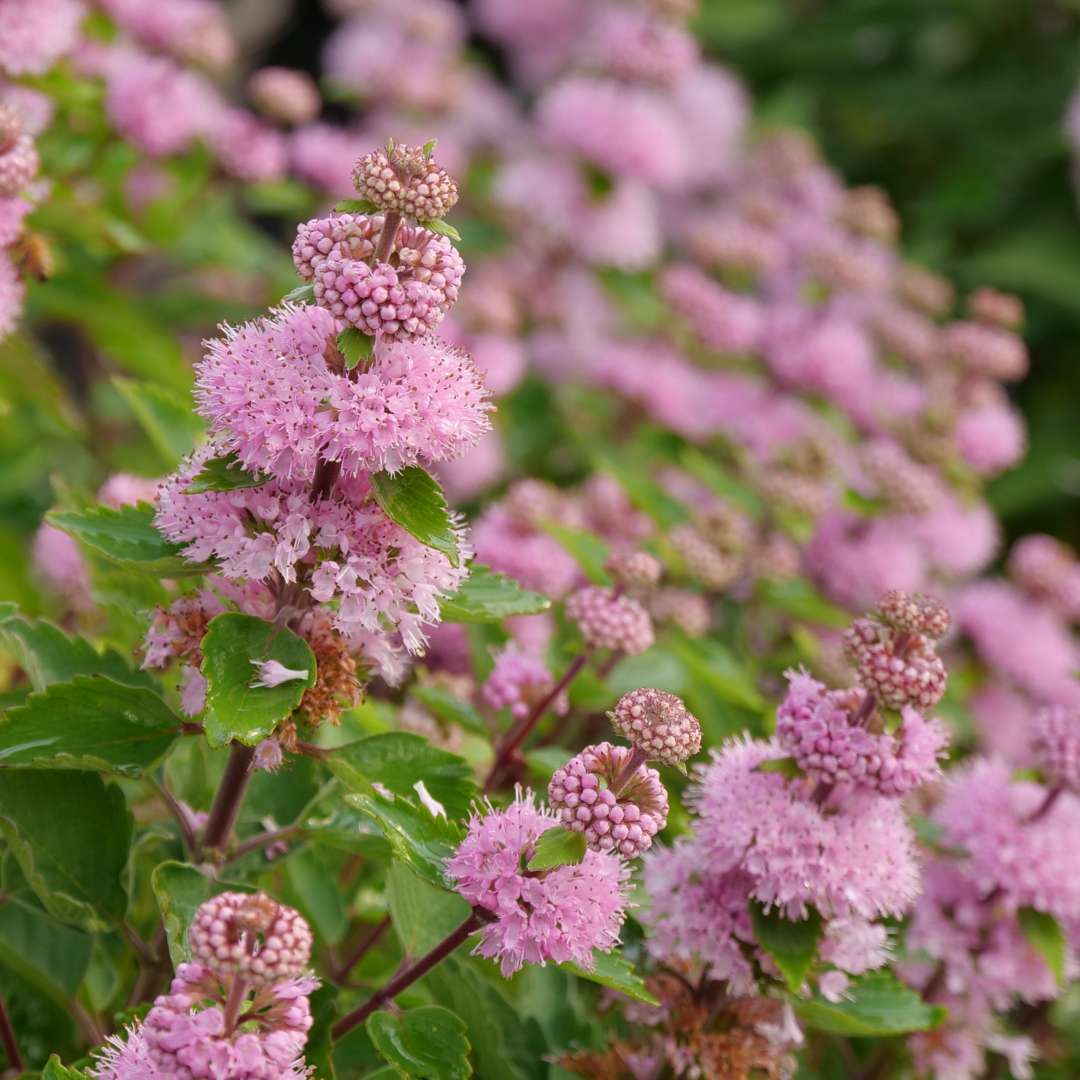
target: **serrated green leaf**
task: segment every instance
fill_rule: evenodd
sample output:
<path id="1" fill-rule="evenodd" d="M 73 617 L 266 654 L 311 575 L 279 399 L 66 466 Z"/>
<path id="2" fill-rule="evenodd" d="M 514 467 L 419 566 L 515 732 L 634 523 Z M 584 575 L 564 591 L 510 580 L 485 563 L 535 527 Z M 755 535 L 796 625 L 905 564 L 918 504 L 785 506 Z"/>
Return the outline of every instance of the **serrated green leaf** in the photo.
<path id="1" fill-rule="evenodd" d="M 1016 914 L 1020 929 L 1028 941 L 1045 962 L 1059 984 L 1063 982 L 1067 952 L 1067 938 L 1061 925 L 1053 916 L 1030 907 L 1021 907 Z"/>
<path id="2" fill-rule="evenodd" d="M 334 208 L 335 212 L 344 213 L 352 213 L 369 214 L 378 212 L 379 208 L 375 203 L 369 200 L 359 199 L 345 199 L 337 203 Z"/>
<path id="3" fill-rule="evenodd" d="M 376 1012 L 366 1020 L 367 1031 L 379 1053 L 393 1066 L 400 1076 L 420 1078 L 427 1080 L 465 1080 L 473 1074 L 469 1058 L 470 1048 L 463 1021 L 452 1012 L 439 1006 L 423 1006 L 397 1014 L 381 1011 Z"/>
<path id="4" fill-rule="evenodd" d="M 47 521 L 111 561 L 130 569 L 160 577 L 179 577 L 205 574 L 210 569 L 207 565 L 192 562 L 181 557 L 182 548 L 166 540 L 153 524 L 154 508 L 145 503 L 134 506 L 126 506 L 116 509 L 100 505 L 76 511 L 53 510 L 46 515 Z"/>
<path id="5" fill-rule="evenodd" d="M 643 980 L 636 972 L 632 964 L 620 953 L 616 951 L 606 953 L 596 950 L 593 955 L 594 965 L 592 969 L 586 969 L 572 962 L 561 963 L 559 967 L 582 978 L 620 992 L 637 1001 L 653 1005 L 659 1004 L 656 998 L 648 991 Z"/>
<path id="6" fill-rule="evenodd" d="M 151 885 L 166 933 L 170 955 L 174 966 L 190 959 L 187 943 L 187 932 L 196 911 L 212 894 L 212 882 L 194 866 L 176 861 L 166 861 L 155 867 L 151 874 Z"/>
<path id="7" fill-rule="evenodd" d="M 415 685 L 411 691 L 411 696 L 422 703 L 428 711 L 447 724 L 453 724 L 489 737 L 490 732 L 476 708 L 469 703 L 440 687 L 432 685 Z"/>
<path id="8" fill-rule="evenodd" d="M 70 681 L 76 675 L 101 674 L 126 685 L 153 688 L 155 684 L 151 676 L 137 668 L 111 648 L 100 652 L 82 636 L 68 634 L 47 620 L 32 620 L 13 611 L 0 617 L 0 644 L 22 668 L 36 690 L 42 690 L 54 683 Z"/>
<path id="9" fill-rule="evenodd" d="M 0 766 L 42 769 L 73 769 L 112 772 L 129 777 L 138 777 L 164 757 L 180 733 L 181 721 L 154 692 L 140 687 L 126 686 L 104 677 L 78 675 L 69 683 L 57 683 L 31 696 L 24 705 L 10 710 L 0 721 Z"/>
<path id="10" fill-rule="evenodd" d="M 497 975 L 498 985 L 487 977 L 479 961 L 456 952 L 425 976 L 424 983 L 436 1000 L 453 1002 L 455 1012 L 465 1022 L 477 1073 L 480 1077 L 497 1077 L 501 1080 L 539 1080 L 548 1076 L 548 1069 L 537 1050 L 543 1048 L 543 1039 L 536 1021 L 523 1017 L 519 1008 L 511 1005 L 501 991 L 505 982 Z"/>
<path id="11" fill-rule="evenodd" d="M 580 864 L 584 858 L 586 850 L 586 841 L 583 833 L 571 831 L 560 825 L 546 830 L 536 842 L 534 853 L 527 865 L 527 870 L 538 871 L 551 869 L 559 866 Z"/>
<path id="12" fill-rule="evenodd" d="M 275 726 L 298 706 L 306 690 L 316 683 L 316 660 L 307 642 L 286 628 L 249 615 L 227 612 L 212 619 L 202 643 L 204 658 L 201 671 L 208 682 L 203 722 L 211 746 L 224 746 L 234 739 L 252 746 L 271 734 Z M 253 686 L 259 671 L 254 662 L 275 661 L 292 670 L 307 672 L 307 677 L 292 679 L 273 687 Z"/>
<path id="13" fill-rule="evenodd" d="M 456 242 L 461 242 L 461 236 L 457 229 L 453 226 L 441 219 L 429 219 L 424 221 L 419 222 L 420 226 L 428 230 L 447 237 Z"/>
<path id="14" fill-rule="evenodd" d="M 459 538 L 442 490 L 437 481 L 420 467 L 412 466 L 394 473 L 380 472 L 371 477 L 372 494 L 386 515 L 425 545 L 443 553 L 456 568 L 460 563 Z"/>
<path id="15" fill-rule="evenodd" d="M 912 989 L 902 984 L 890 972 L 876 971 L 850 980 L 844 999 L 837 1003 L 828 1002 L 819 995 L 809 1001 L 793 996 L 791 1002 L 797 1014 L 808 1028 L 836 1035 L 859 1037 L 884 1037 L 931 1029 L 939 1025 L 947 1014 L 947 1008 L 928 1004 Z"/>
<path id="16" fill-rule="evenodd" d="M 350 794 L 345 796 L 345 802 L 373 820 L 379 828 L 395 856 L 416 873 L 435 886 L 446 888 L 444 871 L 445 863 L 461 842 L 465 832 L 457 824 L 438 817 L 401 796 L 389 799 L 381 795 Z"/>
<path id="17" fill-rule="evenodd" d="M 524 588 L 515 581 L 481 564 L 473 563 L 470 568 L 470 575 L 455 594 L 441 601 L 440 605 L 443 621 L 462 623 L 497 623 L 510 616 L 541 613 L 551 608 L 551 601 L 543 595 Z"/>
<path id="18" fill-rule="evenodd" d="M 354 327 L 350 327 L 338 334 L 337 345 L 345 359 L 345 366 L 347 370 L 352 370 L 363 360 L 369 359 L 372 355 L 374 347 L 374 337 L 359 330 Z"/>
<path id="19" fill-rule="evenodd" d="M 790 990 L 797 991 L 802 985 L 815 959 L 818 947 L 824 933 L 824 921 L 818 912 L 811 908 L 806 919 L 797 921 L 785 919 L 777 910 L 768 911 L 756 901 L 751 901 L 749 906 L 755 938 L 760 947 L 767 952 L 783 975 Z"/>
<path id="20" fill-rule="evenodd" d="M 239 463 L 235 452 L 208 460 L 184 490 L 184 494 L 197 494 L 207 492 L 219 492 L 258 487 L 268 482 L 272 478 L 267 474 L 253 474 L 244 469 Z"/>
<path id="21" fill-rule="evenodd" d="M 787 757 L 768 759 L 762 762 L 752 771 L 779 774 L 790 779 L 803 779 L 806 775 L 794 758 Z"/>
<path id="22" fill-rule="evenodd" d="M 61 921 L 93 932 L 115 927 L 127 910 L 125 879 L 133 826 L 124 795 L 116 785 L 106 785 L 97 774 L 56 771 L 0 770 L 0 831 L 6 839 L 27 882 L 47 911 Z"/>
<path id="23" fill-rule="evenodd" d="M 297 286 L 283 297 L 283 303 L 289 303 L 299 305 L 314 301 L 314 286 L 311 282 Z"/>
<path id="24" fill-rule="evenodd" d="M 601 538 L 593 533 L 552 521 L 545 521 L 541 523 L 542 529 L 554 538 L 575 560 L 592 583 L 600 585 L 610 585 L 612 580 L 605 567 L 610 550 L 608 544 Z"/>
<path id="25" fill-rule="evenodd" d="M 437 747 L 421 736 L 407 732 L 388 732 L 370 736 L 335 748 L 327 763 L 334 774 L 349 790 L 362 794 L 372 794 L 375 782 L 397 795 L 402 795 L 414 802 L 418 800 L 417 783 L 421 782 L 429 795 L 442 805 L 451 820 L 466 815 L 476 792 L 470 766 L 461 758 Z"/>
<path id="26" fill-rule="evenodd" d="M 112 382 L 159 453 L 166 467 L 171 469 L 190 452 L 203 433 L 203 422 L 192 410 L 189 396 L 177 390 L 155 383 L 116 376 Z"/>

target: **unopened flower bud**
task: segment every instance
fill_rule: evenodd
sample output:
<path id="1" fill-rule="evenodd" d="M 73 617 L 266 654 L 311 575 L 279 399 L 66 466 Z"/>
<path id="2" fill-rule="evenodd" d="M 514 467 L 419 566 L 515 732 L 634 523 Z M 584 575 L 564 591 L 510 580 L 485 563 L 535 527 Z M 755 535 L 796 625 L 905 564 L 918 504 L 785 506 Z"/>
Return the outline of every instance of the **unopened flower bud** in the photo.
<path id="1" fill-rule="evenodd" d="M 702 735 L 700 722 L 689 711 L 679 697 L 671 693 L 652 688 L 640 688 L 623 695 L 609 715 L 615 729 L 651 760 L 658 760 L 669 765 L 677 765 L 700 752 Z"/>
<path id="2" fill-rule="evenodd" d="M 1032 746 L 1036 761 L 1051 785 L 1064 787 L 1075 792 L 1080 792 L 1080 709 L 1057 705 L 1041 709 L 1035 718 Z"/>
<path id="3" fill-rule="evenodd" d="M 607 561 L 605 567 L 617 584 L 628 589 L 650 589 L 658 583 L 662 575 L 662 565 L 656 558 L 646 552 L 639 551 L 629 554 L 612 555 Z"/>
<path id="4" fill-rule="evenodd" d="M 627 778 L 623 773 L 631 761 L 633 750 L 604 742 L 588 747 L 553 774 L 548 791 L 549 803 L 566 828 L 584 834 L 590 848 L 630 858 L 638 856 L 650 847 L 653 838 L 666 824 L 668 809 L 667 793 L 656 770 L 641 764 Z"/>
<path id="5" fill-rule="evenodd" d="M 224 892 L 200 905 L 189 930 L 189 942 L 193 960 L 207 967 L 220 978 L 240 977 L 251 986 L 271 986 L 300 975 L 308 965 L 312 944 L 312 935 L 307 923 L 297 911 L 279 903 L 262 893 Z"/>
<path id="6" fill-rule="evenodd" d="M 881 619 L 896 630 L 910 634 L 921 634 L 933 639 L 941 638 L 948 630 L 950 623 L 949 611 L 941 601 L 935 597 L 920 593 L 910 593 L 899 590 L 890 590 L 880 599 L 877 610 Z"/>
<path id="7" fill-rule="evenodd" d="M 565 608 L 567 616 L 577 624 L 586 642 L 593 647 L 621 651 L 630 656 L 644 652 L 653 645 L 654 635 L 651 619 L 646 611 L 637 600 L 625 595 L 617 596 L 612 589 L 599 586 L 587 586 L 577 591 L 567 600 Z"/>
<path id="8" fill-rule="evenodd" d="M 248 85 L 249 94 L 256 106 L 267 118 L 287 125 L 301 125 L 313 120 L 320 113 L 321 103 L 319 92 L 314 82 L 306 72 L 275 66 L 260 69 L 251 76 Z"/>
<path id="9" fill-rule="evenodd" d="M 399 212 L 420 221 L 443 218 L 458 200 L 457 183 L 421 148 L 392 143 L 388 149 L 380 149 L 367 154 L 357 162 L 352 175 L 353 182 L 360 197 L 369 201 L 381 210 Z"/>

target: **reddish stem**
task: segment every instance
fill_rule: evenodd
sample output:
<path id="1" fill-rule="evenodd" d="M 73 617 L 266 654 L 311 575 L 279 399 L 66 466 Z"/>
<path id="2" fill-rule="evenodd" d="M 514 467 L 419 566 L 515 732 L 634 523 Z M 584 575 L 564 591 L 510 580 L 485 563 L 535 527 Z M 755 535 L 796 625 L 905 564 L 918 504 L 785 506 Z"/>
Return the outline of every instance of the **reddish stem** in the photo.
<path id="1" fill-rule="evenodd" d="M 362 1023 L 372 1014 L 384 1005 L 392 1001 L 402 992 L 425 975 L 459 947 L 466 939 L 482 927 L 490 917 L 474 909 L 473 913 L 457 928 L 427 954 L 395 975 L 390 981 L 363 1004 L 343 1017 L 334 1024 L 331 1030 L 332 1039 L 336 1041 Z"/>
<path id="2" fill-rule="evenodd" d="M 232 833 L 239 815 L 241 805 L 250 782 L 255 752 L 253 748 L 235 742 L 232 747 L 231 755 L 220 784 L 203 834 L 202 845 L 203 849 L 219 849 L 224 847 Z"/>
<path id="3" fill-rule="evenodd" d="M 391 925 L 391 918 L 387 916 L 361 936 L 357 943 L 341 963 L 335 966 L 333 973 L 334 981 L 341 983 L 362 958 L 384 935 Z"/>
<path id="4" fill-rule="evenodd" d="M 587 649 L 572 662 L 562 677 L 548 693 L 536 703 L 527 715 L 510 730 L 499 749 L 484 784 L 484 792 L 491 791 L 499 777 L 525 740 L 545 713 L 588 663 L 589 653 Z"/>
<path id="5" fill-rule="evenodd" d="M 10 1020 L 4 1000 L 0 997 L 0 1038 L 8 1060 L 9 1067 L 21 1075 L 25 1068 L 24 1062 L 18 1044 L 16 1034 Z"/>

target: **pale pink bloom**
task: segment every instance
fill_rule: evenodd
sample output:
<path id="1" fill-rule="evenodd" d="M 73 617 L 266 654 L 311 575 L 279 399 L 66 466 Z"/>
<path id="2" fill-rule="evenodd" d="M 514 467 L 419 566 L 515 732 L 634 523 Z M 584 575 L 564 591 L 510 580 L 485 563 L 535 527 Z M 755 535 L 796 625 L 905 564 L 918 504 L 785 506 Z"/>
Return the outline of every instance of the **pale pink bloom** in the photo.
<path id="1" fill-rule="evenodd" d="M 291 669 L 275 660 L 260 661 L 253 659 L 251 663 L 256 669 L 256 676 L 249 685 L 253 688 L 272 688 L 288 682 L 308 679 L 312 673 L 305 669 Z"/>
<path id="2" fill-rule="evenodd" d="M 181 706 L 185 714 L 189 716 L 196 716 L 201 713 L 205 706 L 208 684 L 206 679 L 198 668 L 192 665 L 185 665 L 182 670 L 180 686 Z"/>
<path id="3" fill-rule="evenodd" d="M 122 472 L 111 474 L 99 490 L 98 497 L 101 502 L 113 507 L 137 504 L 141 502 L 153 503 L 156 499 L 157 489 L 160 481 L 158 479 L 139 476 Z"/>
<path id="4" fill-rule="evenodd" d="M 32 204 L 24 198 L 17 197 L 13 198 L 0 198 L 0 249 L 8 247 L 13 244 L 22 232 L 24 219 L 32 208 Z M 3 300 L 0 298 L 0 336 L 3 336 Z M 0 269 L 0 282 L 4 272 Z M 0 293 L 2 293 L 3 284 L 0 284 Z"/>
<path id="5" fill-rule="evenodd" d="M 248 80 L 248 92 L 259 110 L 270 119 L 290 125 L 309 123 L 317 117 L 321 109 L 321 99 L 318 89 L 310 75 L 303 71 L 277 66 L 272 66 L 258 69 Z"/>
<path id="6" fill-rule="evenodd" d="M 10 76 L 41 75 L 61 57 L 73 49 L 76 43 L 80 24 L 85 14 L 85 6 L 77 0 L 0 0 L 0 71 Z"/>
<path id="7" fill-rule="evenodd" d="M 298 128 L 288 136 L 288 146 L 291 170 L 301 179 L 335 198 L 355 198 L 351 177 L 352 169 L 357 159 L 371 144 L 366 136 L 328 123 L 316 122 Z"/>
<path id="8" fill-rule="evenodd" d="M 35 569 L 53 590 L 77 611 L 89 610 L 93 605 L 88 569 L 79 546 L 71 536 L 51 524 L 43 523 L 35 535 L 32 548 L 32 555 Z"/>
<path id="9" fill-rule="evenodd" d="M 520 719 L 527 715 L 532 707 L 540 701 L 554 685 L 554 679 L 545 663 L 539 655 L 529 653 L 510 643 L 496 657 L 494 666 L 481 690 L 482 699 L 494 709 L 508 708 L 514 717 Z M 558 715 L 564 714 L 570 706 L 567 696 L 563 692 L 552 704 L 551 709 Z"/>
<path id="10" fill-rule="evenodd" d="M 697 839 L 712 871 L 719 873 L 739 871 L 751 877 L 750 894 L 765 905 L 777 907 L 787 918 L 802 919 L 810 905 L 828 918 L 854 916 L 869 919 L 905 913 L 919 890 L 914 840 L 899 801 L 867 792 L 851 794 L 825 812 L 811 799 L 803 781 L 790 781 L 781 774 L 756 771 L 761 762 L 785 755 L 778 743 L 732 740 L 713 753 L 713 763 L 699 767 L 691 801 L 698 814 Z"/>
<path id="11" fill-rule="evenodd" d="M 25 293 L 25 287 L 13 263 L 0 251 L 0 340 L 7 336 L 14 328 L 22 309 Z"/>
<path id="12" fill-rule="evenodd" d="M 249 183 L 266 182 L 281 179 L 285 174 L 288 162 L 287 142 L 282 134 L 245 110 L 230 108 L 214 111 L 206 136 L 211 148 L 225 172 L 232 177 Z"/>
<path id="13" fill-rule="evenodd" d="M 578 75 L 565 78 L 546 91 L 537 104 L 536 118 L 541 134 L 553 145 L 574 151 L 593 164 L 616 177 L 636 178 L 665 191 L 683 186 L 691 177 L 693 157 L 678 115 L 667 99 L 648 89 L 598 78 Z"/>
<path id="14" fill-rule="evenodd" d="M 44 132 L 51 124 L 55 111 L 55 105 L 51 98 L 45 94 L 17 83 L 4 84 L 0 82 L 0 103 L 12 107 L 21 118 L 24 131 L 35 138 Z"/>
<path id="15" fill-rule="evenodd" d="M 169 52 L 180 60 L 219 70 L 235 60 L 236 44 L 221 6 L 216 0 L 169 0 L 168 4 L 154 0 L 98 0 L 99 4 L 114 21 L 141 43 L 153 49 Z"/>
<path id="16" fill-rule="evenodd" d="M 1022 457 L 1026 447 L 1026 433 L 1023 418 L 1015 408 L 1004 402 L 984 405 L 962 412 L 956 421 L 955 434 L 957 450 L 965 462 L 980 475 L 994 475 L 1017 464 Z"/>
<path id="17" fill-rule="evenodd" d="M 475 953 L 498 960 L 504 977 L 509 977 L 526 963 L 573 962 L 590 969 L 594 966 L 593 950 L 610 951 L 616 944 L 628 903 L 625 885 L 630 873 L 616 855 L 588 849 L 582 862 L 575 865 L 563 865 L 544 872 L 526 874 L 522 868 L 532 858 L 539 836 L 559 823 L 555 814 L 535 806 L 532 795 L 519 792 L 514 802 L 504 810 L 491 810 L 470 820 L 468 834 L 446 867 L 462 897 L 496 917 L 483 928 Z"/>

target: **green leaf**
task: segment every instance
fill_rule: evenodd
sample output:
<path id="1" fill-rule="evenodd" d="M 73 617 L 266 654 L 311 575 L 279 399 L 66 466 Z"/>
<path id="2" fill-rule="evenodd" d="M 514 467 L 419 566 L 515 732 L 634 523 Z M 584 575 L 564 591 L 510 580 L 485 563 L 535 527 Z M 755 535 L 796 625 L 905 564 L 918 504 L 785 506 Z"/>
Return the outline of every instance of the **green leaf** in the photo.
<path id="1" fill-rule="evenodd" d="M 371 487 L 375 500 L 387 516 L 424 544 L 446 555 L 453 567 L 460 564 L 459 540 L 458 534 L 441 488 L 437 481 L 420 467 L 412 466 L 394 473 L 380 472 L 371 476 Z"/>
<path id="2" fill-rule="evenodd" d="M 24 705 L 11 710 L 0 722 L 0 766 L 45 769 L 74 769 L 113 772 L 129 777 L 139 777 L 166 755 L 179 734 L 181 722 L 155 693 L 145 688 L 126 686 L 105 677 L 78 675 L 70 683 L 57 683 L 31 696 Z"/>
<path id="3" fill-rule="evenodd" d="M 680 455 L 680 462 L 684 468 L 716 494 L 732 503 L 755 520 L 765 511 L 761 498 L 753 488 L 745 484 L 716 460 L 695 447 L 686 447 Z"/>
<path id="4" fill-rule="evenodd" d="M 58 1055 L 52 1054 L 41 1073 L 41 1080 L 90 1080 L 89 1075 L 83 1071 L 72 1067 L 67 1067 L 63 1065 Z"/>
<path id="5" fill-rule="evenodd" d="M 470 623 L 497 623 L 512 615 L 535 614 L 548 610 L 551 606 L 550 598 L 524 588 L 515 581 L 481 564 L 473 563 L 470 568 L 470 575 L 453 595 L 441 601 L 440 606 L 443 620 L 447 622 Z"/>
<path id="6" fill-rule="evenodd" d="M 711 689 L 721 698 L 736 705 L 753 710 L 759 710 L 764 707 L 764 702 L 749 671 L 739 663 L 725 645 L 714 639 L 703 638 L 695 640 L 685 639 L 675 642 L 673 647 L 693 676 Z"/>
<path id="7" fill-rule="evenodd" d="M 418 876 L 404 864 L 395 860 L 391 863 L 386 881 L 388 905 L 394 930 L 406 954 L 415 957 L 424 955 L 437 945 L 471 915 L 471 906 L 456 892 L 434 886 Z"/>
<path id="8" fill-rule="evenodd" d="M 438 887 L 446 888 L 444 872 L 445 863 L 458 847 L 464 834 L 461 827 L 440 817 L 434 817 L 425 809 L 400 796 L 390 800 L 381 795 L 350 794 L 345 796 L 346 803 L 370 817 L 380 829 L 394 855 L 425 880 Z"/>
<path id="9" fill-rule="evenodd" d="M 534 853 L 527 865 L 528 870 L 538 871 L 551 869 L 559 866 L 580 864 L 584 858 L 586 850 L 586 841 L 583 833 L 569 830 L 559 824 L 547 830 L 537 840 Z"/>
<path id="10" fill-rule="evenodd" d="M 465 729 L 489 736 L 490 732 L 476 708 L 443 688 L 432 685 L 415 685 L 411 691 L 411 695 L 425 706 L 428 711 L 447 724 L 455 724 Z"/>
<path id="11" fill-rule="evenodd" d="M 37 907 L 9 896 L 0 908 L 0 967 L 14 972 L 65 1009 L 82 984 L 89 965 L 94 940 L 93 936 L 65 925 Z"/>
<path id="12" fill-rule="evenodd" d="M 430 159 L 439 142 L 435 137 L 426 141 L 423 145 L 421 149 L 422 154 L 425 159 Z"/>
<path id="13" fill-rule="evenodd" d="M 755 938 L 758 944 L 767 952 L 783 975 L 790 990 L 797 991 L 802 985 L 814 961 L 818 947 L 824 932 L 824 923 L 820 914 L 811 908 L 807 918 L 797 921 L 785 919 L 778 911 L 768 911 L 756 901 L 750 901 L 750 912 Z"/>
<path id="14" fill-rule="evenodd" d="M 455 1011 L 465 1023 L 478 1076 L 497 1077 L 501 1080 L 526 1080 L 549 1076 L 548 1069 L 537 1052 L 536 1042 L 543 1043 L 535 1021 L 522 1016 L 520 1010 L 509 1003 L 501 991 L 502 980 L 497 976 L 500 986 L 495 986 L 478 960 L 457 953 L 450 956 L 424 977 L 424 984 L 436 1001 L 452 1001 Z"/>
<path id="15" fill-rule="evenodd" d="M 647 989 L 643 980 L 636 972 L 632 964 L 620 953 L 616 951 L 606 953 L 596 950 L 593 955 L 594 965 L 591 971 L 571 962 L 563 962 L 559 967 L 580 977 L 625 994 L 634 1000 L 653 1005 L 660 1004 L 657 1000 Z"/>
<path id="16" fill-rule="evenodd" d="M 1028 941 L 1045 962 L 1058 983 L 1063 983 L 1067 950 L 1067 942 L 1063 928 L 1053 916 L 1030 907 L 1021 907 L 1016 914 L 1020 929 Z"/>
<path id="17" fill-rule="evenodd" d="M 174 468 L 181 459 L 189 453 L 203 432 L 203 422 L 192 410 L 189 396 L 174 389 L 154 383 L 117 376 L 112 381 L 168 468 Z"/>
<path id="18" fill-rule="evenodd" d="M 101 674 L 129 686 L 154 687 L 154 680 L 146 673 L 138 670 L 112 648 L 99 653 L 93 645 L 78 635 L 70 636 L 47 620 L 33 620 L 14 613 L 0 618 L 0 643 L 24 671 L 36 690 L 42 690 L 54 683 L 70 681 L 75 675 Z"/>
<path id="19" fill-rule="evenodd" d="M 809 1028 L 836 1035 L 860 1037 L 882 1037 L 932 1029 L 940 1024 L 947 1014 L 946 1008 L 925 1003 L 916 992 L 901 983 L 890 972 L 876 971 L 850 980 L 846 1000 L 833 1004 L 818 996 L 808 1001 L 793 996 L 791 1002 L 797 1014 Z"/>
<path id="20" fill-rule="evenodd" d="M 756 585 L 757 594 L 768 606 L 776 608 L 796 618 L 832 627 L 845 627 L 852 621 L 849 613 L 834 605 L 821 596 L 810 582 L 801 577 L 780 581 L 760 578 Z"/>
<path id="21" fill-rule="evenodd" d="M 151 885 L 166 933 L 171 960 L 174 966 L 190 959 L 187 943 L 188 929 L 198 907 L 211 896 L 212 882 L 194 866 L 176 861 L 165 861 L 155 867 L 151 874 Z"/>
<path id="22" fill-rule="evenodd" d="M 239 463 L 235 452 L 224 456 L 210 459 L 184 490 L 184 494 L 197 494 L 207 492 L 219 492 L 258 487 L 268 482 L 272 478 L 267 474 L 253 474 L 244 469 Z"/>
<path id="23" fill-rule="evenodd" d="M 401 795 L 418 802 L 417 782 L 422 782 L 427 793 L 443 806 L 450 820 L 465 816 L 476 793 L 470 766 L 461 758 L 437 747 L 421 736 L 406 732 L 388 732 L 370 736 L 335 748 L 327 763 L 334 774 L 349 790 L 362 794 L 372 794 L 373 784 L 378 783 L 396 795 Z"/>
<path id="24" fill-rule="evenodd" d="M 794 758 L 787 757 L 764 760 L 753 770 L 762 773 L 776 773 L 790 779 L 804 779 L 806 775 Z"/>
<path id="25" fill-rule="evenodd" d="M 456 242 L 461 242 L 461 236 L 457 229 L 453 226 L 441 219 L 427 219 L 429 220 L 419 222 L 420 226 L 438 234 L 445 236 Z"/>
<path id="26" fill-rule="evenodd" d="M 611 578 L 604 566 L 610 551 L 608 544 L 598 536 L 590 532 L 551 521 L 541 522 L 542 529 L 553 537 L 575 560 L 592 583 L 602 585 L 611 585 Z"/>
<path id="27" fill-rule="evenodd" d="M 188 561 L 181 556 L 182 548 L 166 540 L 153 524 L 154 508 L 145 503 L 134 506 L 126 506 L 116 509 L 103 506 L 93 506 L 83 510 L 70 511 L 54 510 L 46 514 L 46 520 L 113 562 L 158 577 L 178 577 L 204 574 L 209 569 L 207 565 Z"/>
<path id="28" fill-rule="evenodd" d="M 337 345 L 345 359 L 346 369 L 351 371 L 363 360 L 369 359 L 372 355 L 374 347 L 374 336 L 364 333 L 354 327 L 350 327 L 340 333 L 337 339 Z"/>
<path id="29" fill-rule="evenodd" d="M 331 1029 L 339 1015 L 337 1000 L 339 992 L 335 986 L 325 982 L 309 997 L 313 1023 L 304 1050 L 304 1057 L 308 1067 L 314 1066 L 314 1075 L 320 1080 L 336 1080 L 337 1075 L 333 1058 L 333 1044 L 331 1036 Z"/>
<path id="30" fill-rule="evenodd" d="M 345 199 L 337 203 L 334 208 L 335 212 L 344 213 L 350 213 L 369 214 L 378 212 L 379 208 L 375 203 L 369 200 L 359 199 Z"/>
<path id="31" fill-rule="evenodd" d="M 283 303 L 302 304 L 314 301 L 314 286 L 311 282 L 297 286 L 283 297 Z"/>
<path id="32" fill-rule="evenodd" d="M 59 771 L 0 770 L 0 830 L 10 847 L 27 882 L 48 912 L 60 920 L 94 932 L 116 926 L 127 910 L 127 895 L 124 885 L 133 825 L 123 792 L 115 785 L 106 785 L 97 774 Z"/>
<path id="33" fill-rule="evenodd" d="M 290 715 L 299 704 L 306 690 L 316 683 L 316 660 L 307 642 L 289 630 L 253 616 L 226 612 L 212 619 L 202 643 L 204 656 L 202 672 L 208 682 L 203 722 L 210 745 L 220 747 L 235 739 L 247 745 L 253 745 L 270 735 L 277 724 Z M 293 679 L 273 687 L 253 686 L 259 670 L 254 662 L 275 661 L 292 670 L 307 672 L 307 677 Z"/>
<path id="34" fill-rule="evenodd" d="M 447 1009 L 437 1006 L 425 1006 L 397 1014 L 377 1011 L 366 1020 L 367 1031 L 379 1053 L 390 1062 L 400 1076 L 422 1078 L 429 1080 L 465 1080 L 473 1074 L 469 1059 L 470 1048 L 463 1021 Z"/>

